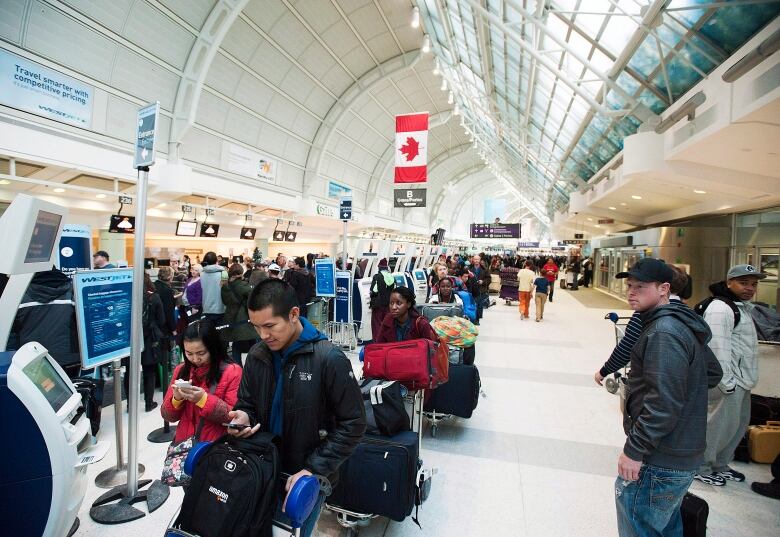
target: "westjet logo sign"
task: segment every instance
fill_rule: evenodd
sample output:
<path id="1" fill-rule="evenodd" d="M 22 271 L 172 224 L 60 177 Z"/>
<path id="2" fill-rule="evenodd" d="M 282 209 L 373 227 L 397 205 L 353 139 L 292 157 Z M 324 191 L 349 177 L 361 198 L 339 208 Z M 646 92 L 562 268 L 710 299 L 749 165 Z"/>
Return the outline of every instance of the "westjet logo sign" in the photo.
<path id="1" fill-rule="evenodd" d="M 117 282 L 122 281 L 132 280 L 132 276 L 120 275 L 108 275 L 106 276 L 99 276 L 83 277 L 79 279 L 83 282 L 87 283 L 106 282 L 117 281 Z"/>

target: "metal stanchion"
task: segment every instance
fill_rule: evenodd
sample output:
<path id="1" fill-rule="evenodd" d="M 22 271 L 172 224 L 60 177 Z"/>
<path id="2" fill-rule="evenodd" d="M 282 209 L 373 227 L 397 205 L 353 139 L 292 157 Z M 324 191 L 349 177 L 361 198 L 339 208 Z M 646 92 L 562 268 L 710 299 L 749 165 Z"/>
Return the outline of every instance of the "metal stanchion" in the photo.
<path id="1" fill-rule="evenodd" d="M 139 372 L 143 342 L 142 312 L 144 293 L 144 238 L 146 222 L 147 193 L 149 174 L 149 166 L 139 166 L 140 175 L 137 187 L 137 210 L 134 251 L 134 272 L 132 292 L 131 341 L 131 354 L 129 362 L 129 382 L 128 405 L 129 409 L 128 428 L 128 447 L 127 482 L 126 486 L 117 486 L 100 496 L 93 504 L 90 510 L 90 517 L 97 522 L 107 524 L 118 524 L 134 520 L 145 516 L 144 512 L 133 507 L 134 503 L 145 501 L 149 513 L 153 512 L 167 500 L 170 492 L 169 487 L 156 479 L 147 490 L 141 491 L 139 489 L 149 484 L 150 480 L 138 481 L 138 430 Z M 156 104 L 155 120 L 152 124 L 153 130 L 159 110 L 159 103 Z M 139 115 L 148 109 L 140 110 Z M 139 120 L 139 129 L 143 122 Z"/>
<path id="2" fill-rule="evenodd" d="M 124 462 L 123 449 L 122 419 L 121 376 L 121 360 L 115 360 L 113 364 L 114 400 L 114 409 L 116 440 L 116 466 L 105 470 L 98 474 L 95 480 L 96 487 L 104 488 L 113 488 L 127 483 L 127 467 Z M 142 465 L 138 465 L 138 475 L 143 475 L 145 469 Z"/>
<path id="3" fill-rule="evenodd" d="M 147 441 L 154 443 L 168 443 L 172 441 L 175 435 L 176 430 L 176 426 L 171 426 L 169 422 L 163 420 L 163 427 L 156 429 L 148 434 Z M 167 388 L 171 381 L 171 373 L 170 362 L 172 350 L 170 352 L 166 352 L 166 357 L 162 362 L 162 385 L 163 397 L 165 395 Z"/>

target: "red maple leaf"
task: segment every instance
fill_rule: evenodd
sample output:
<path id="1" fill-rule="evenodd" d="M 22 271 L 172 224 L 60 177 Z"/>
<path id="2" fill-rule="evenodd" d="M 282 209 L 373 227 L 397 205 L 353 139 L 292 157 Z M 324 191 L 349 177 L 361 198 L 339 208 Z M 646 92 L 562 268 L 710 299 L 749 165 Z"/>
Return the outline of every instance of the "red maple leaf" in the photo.
<path id="1" fill-rule="evenodd" d="M 406 144 L 401 146 L 400 152 L 406 155 L 406 161 L 409 162 L 413 160 L 419 153 L 419 143 L 415 139 L 411 137 L 407 137 Z"/>

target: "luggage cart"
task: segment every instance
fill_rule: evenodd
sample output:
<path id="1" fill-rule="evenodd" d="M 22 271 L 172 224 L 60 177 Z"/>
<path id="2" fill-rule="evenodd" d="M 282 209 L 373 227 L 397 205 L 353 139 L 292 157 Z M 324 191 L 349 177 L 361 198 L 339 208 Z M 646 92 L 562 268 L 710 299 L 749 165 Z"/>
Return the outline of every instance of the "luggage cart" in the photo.
<path id="1" fill-rule="evenodd" d="M 308 517 L 314 504 L 313 499 L 314 490 L 319 495 L 319 487 L 301 483 L 301 487 L 296 483 L 289 500 L 287 510 L 294 519 L 288 518 L 284 521 L 273 519 L 272 524 L 272 537 L 300 537 L 302 525 Z M 170 520 L 163 537 L 200 537 L 199 535 L 177 528 L 176 523 L 181 509 L 180 505 Z M 282 473 L 280 480 L 280 485 L 284 484 L 290 475 Z M 291 501 L 297 502 L 294 506 L 289 505 Z M 296 494 L 296 488 L 301 488 Z M 319 479 L 322 487 L 322 478 Z M 328 488 L 329 484 L 324 486 Z"/>
<path id="2" fill-rule="evenodd" d="M 321 329 L 332 343 L 340 348 L 352 351 L 356 349 L 358 345 L 357 338 L 357 329 L 355 323 L 341 322 L 336 322 L 328 321 L 324 325 Z"/>
<path id="3" fill-rule="evenodd" d="M 628 365 L 621 370 L 617 372 L 612 376 L 605 379 L 604 384 L 605 389 L 610 393 L 619 395 L 621 413 L 625 416 L 625 404 L 627 396 L 627 385 L 630 368 Z M 625 334 L 626 327 L 631 317 L 621 316 L 615 312 L 611 312 L 604 316 L 604 320 L 610 320 L 613 324 L 615 332 L 615 340 L 617 346 Z"/>
<path id="4" fill-rule="evenodd" d="M 378 518 L 377 514 L 359 513 L 329 504 L 327 498 L 324 504 L 324 508 L 334 513 L 339 525 L 345 528 L 345 537 L 357 537 L 361 527 L 365 527 L 369 525 L 373 519 Z M 422 447 L 422 424 L 423 412 L 424 390 L 409 391 L 404 398 L 405 404 L 410 415 L 410 419 L 412 430 L 418 433 L 418 445 L 420 450 Z M 429 475 L 434 475 L 439 471 L 436 467 L 429 470 Z M 419 451 L 418 453 L 418 465 L 419 463 Z"/>

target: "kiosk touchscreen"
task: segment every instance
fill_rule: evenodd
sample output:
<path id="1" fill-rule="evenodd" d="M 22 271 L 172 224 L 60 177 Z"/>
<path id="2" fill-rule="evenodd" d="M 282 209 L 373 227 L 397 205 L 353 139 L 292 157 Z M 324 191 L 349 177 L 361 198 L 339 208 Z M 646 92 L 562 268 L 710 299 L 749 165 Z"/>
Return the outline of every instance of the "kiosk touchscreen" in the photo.
<path id="1" fill-rule="evenodd" d="M 416 301 L 419 305 L 427 302 L 428 294 L 428 290 L 427 275 L 424 269 L 419 268 L 412 271 L 412 276 L 414 283 L 414 288 Z"/>
<path id="2" fill-rule="evenodd" d="M 32 341 L 17 351 L 0 353 L 0 436 L 3 440 L 2 456 L 0 460 L 0 520 L 4 534 L 12 535 L 60 537 L 67 534 L 77 516 L 87 487 L 86 466 L 102 459 L 108 450 L 109 444 L 103 441 L 92 444 L 89 421 L 83 412 L 81 397 L 65 373 L 44 347 Z"/>

